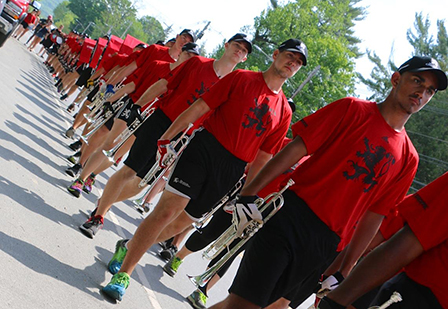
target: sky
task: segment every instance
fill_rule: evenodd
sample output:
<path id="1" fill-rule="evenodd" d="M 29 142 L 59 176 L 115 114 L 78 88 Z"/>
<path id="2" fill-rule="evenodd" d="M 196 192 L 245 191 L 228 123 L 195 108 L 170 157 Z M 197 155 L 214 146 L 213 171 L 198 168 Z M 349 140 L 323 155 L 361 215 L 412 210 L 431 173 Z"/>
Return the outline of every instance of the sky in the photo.
<path id="1" fill-rule="evenodd" d="M 140 15 L 148 15 L 156 17 L 161 22 L 164 28 L 173 25 L 173 36 L 185 28 L 202 29 L 209 20 L 211 23 L 203 38 L 199 43 L 204 44 L 207 52 L 212 52 L 215 47 L 239 31 L 244 25 L 253 25 L 254 20 L 262 11 L 270 6 L 270 0 L 228 0 L 224 1 L 196 0 L 183 1 L 179 0 L 165 0 L 161 1 L 141 1 L 139 11 Z M 365 19 L 356 23 L 355 30 L 355 35 L 362 40 L 359 48 L 363 52 L 368 49 L 377 53 L 385 64 L 393 50 L 393 59 L 396 65 L 403 63 L 411 56 L 412 48 L 406 39 L 406 31 L 413 26 L 416 12 L 422 12 L 424 16 L 429 16 L 431 23 L 431 32 L 435 37 L 437 19 L 445 19 L 445 25 L 448 26 L 448 8 L 443 4 L 445 0 L 363 0 L 357 5 L 367 7 L 367 15 Z M 364 56 L 356 61 L 356 70 L 364 76 L 368 77 L 373 67 L 368 58 Z M 369 92 L 363 85 L 358 85 L 356 92 L 359 96 L 364 97 L 368 96 Z M 280 1 L 278 2 L 284 4 L 287 0 Z"/>

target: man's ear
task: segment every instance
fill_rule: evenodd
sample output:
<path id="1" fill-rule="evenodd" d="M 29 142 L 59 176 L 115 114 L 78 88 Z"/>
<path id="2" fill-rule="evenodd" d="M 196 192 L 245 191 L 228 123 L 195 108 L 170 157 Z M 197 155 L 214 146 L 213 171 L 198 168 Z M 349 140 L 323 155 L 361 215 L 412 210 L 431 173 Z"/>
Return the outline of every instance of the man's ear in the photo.
<path id="1" fill-rule="evenodd" d="M 272 58 L 275 60 L 280 52 L 277 48 L 273 53 Z"/>
<path id="2" fill-rule="evenodd" d="M 239 62 L 241 63 L 245 62 L 247 59 L 247 57 L 245 57 Z"/>
<path id="3" fill-rule="evenodd" d="M 398 85 L 399 81 L 400 80 L 402 75 L 398 72 L 394 72 L 391 78 L 391 83 L 394 89 L 397 85 Z"/>

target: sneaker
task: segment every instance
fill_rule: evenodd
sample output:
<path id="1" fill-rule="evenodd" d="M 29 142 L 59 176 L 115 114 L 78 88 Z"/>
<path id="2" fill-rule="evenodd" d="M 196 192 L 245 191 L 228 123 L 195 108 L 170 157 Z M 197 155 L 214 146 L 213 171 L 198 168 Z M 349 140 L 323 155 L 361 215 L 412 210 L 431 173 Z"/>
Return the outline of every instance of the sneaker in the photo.
<path id="1" fill-rule="evenodd" d="M 88 194 L 92 191 L 92 188 L 95 182 L 95 177 L 92 173 L 86 180 L 82 189 L 82 190 Z"/>
<path id="2" fill-rule="evenodd" d="M 171 246 L 172 242 L 174 239 L 174 237 L 173 237 L 169 239 L 158 243 L 162 248 L 162 249 L 166 250 L 167 249 Z"/>
<path id="3" fill-rule="evenodd" d="M 81 156 L 82 152 L 81 154 L 81 151 L 76 152 L 73 156 L 73 157 L 77 158 Z"/>
<path id="4" fill-rule="evenodd" d="M 74 111 L 75 109 L 75 105 L 76 104 L 72 103 L 67 107 L 66 111 L 70 113 Z M 61 100 L 63 100 L 62 98 L 61 96 Z"/>
<path id="5" fill-rule="evenodd" d="M 177 273 L 178 269 L 182 263 L 184 261 L 176 256 L 175 255 L 172 259 L 163 266 L 163 270 L 169 275 L 172 277 Z"/>
<path id="6" fill-rule="evenodd" d="M 58 85 L 57 86 L 57 92 L 60 93 L 62 92 L 64 85 L 63 86 L 62 82 Z"/>
<path id="7" fill-rule="evenodd" d="M 70 163 L 75 164 L 77 163 L 77 159 L 76 159 L 75 155 L 73 155 L 68 157 L 67 158 L 67 159 Z"/>
<path id="8" fill-rule="evenodd" d="M 68 98 L 68 94 L 64 94 L 60 97 L 60 101 L 61 99 L 62 101 Z"/>
<path id="9" fill-rule="evenodd" d="M 159 255 L 163 260 L 168 261 L 172 259 L 176 254 L 178 250 L 176 246 L 175 245 L 171 245 L 169 248 L 162 250 L 159 253 Z"/>
<path id="10" fill-rule="evenodd" d="M 74 138 L 73 137 L 75 133 L 75 129 L 73 127 L 69 127 L 71 128 L 67 129 L 65 133 L 66 137 L 70 138 Z"/>
<path id="11" fill-rule="evenodd" d="M 78 198 L 79 198 L 81 194 L 81 190 L 83 189 L 84 183 L 82 180 L 78 179 L 76 179 L 67 189 L 72 195 Z"/>
<path id="12" fill-rule="evenodd" d="M 69 148 L 73 150 L 73 151 L 77 151 L 81 148 L 82 144 L 83 143 L 79 140 L 77 141 L 76 141 L 73 143 L 69 145 Z"/>
<path id="13" fill-rule="evenodd" d="M 80 172 L 81 168 L 82 168 L 80 164 L 79 165 L 78 163 L 73 166 L 66 169 L 65 171 L 68 175 L 72 177 L 76 177 L 79 172 Z"/>
<path id="14" fill-rule="evenodd" d="M 128 274 L 123 272 L 122 273 L 118 273 L 113 276 L 111 280 L 106 286 L 102 288 L 102 292 L 108 296 L 109 297 L 116 300 L 121 301 L 125 293 L 125 291 L 129 285 L 130 278 Z"/>
<path id="15" fill-rule="evenodd" d="M 202 309 L 206 308 L 206 306 L 207 296 L 200 291 L 196 290 L 186 298 L 187 300 L 193 308 Z"/>
<path id="16" fill-rule="evenodd" d="M 93 238 L 97 233 L 103 226 L 104 225 L 103 221 L 103 217 L 99 216 L 100 215 L 96 215 L 92 217 L 82 225 L 78 227 L 84 235 L 88 237 L 93 239 Z"/>
<path id="17" fill-rule="evenodd" d="M 123 239 L 118 241 L 117 241 L 116 245 L 115 252 L 111 260 L 110 260 L 108 264 L 108 268 L 109 272 L 113 274 L 117 274 L 119 271 L 121 267 L 125 257 L 127 253 L 127 249 L 125 245 L 128 241 L 130 239 Z"/>

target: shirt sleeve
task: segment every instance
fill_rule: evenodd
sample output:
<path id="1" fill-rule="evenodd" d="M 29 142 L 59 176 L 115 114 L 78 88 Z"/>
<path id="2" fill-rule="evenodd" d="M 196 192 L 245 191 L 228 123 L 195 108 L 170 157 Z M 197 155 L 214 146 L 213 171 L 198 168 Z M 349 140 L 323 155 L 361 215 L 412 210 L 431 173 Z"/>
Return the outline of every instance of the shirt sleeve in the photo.
<path id="1" fill-rule="evenodd" d="M 166 75 L 165 77 L 168 82 L 167 87 L 170 90 L 177 88 L 182 81 L 187 82 L 185 78 L 190 71 L 197 65 L 197 57 L 192 57 L 177 67 Z"/>
<path id="2" fill-rule="evenodd" d="M 446 224 L 448 217 L 448 213 L 447 209 L 448 203 L 447 189 L 448 185 L 448 172 L 416 193 L 399 205 L 399 211 L 406 221 L 411 229 L 419 240 L 421 244 L 426 251 L 437 246 L 448 239 L 448 224 Z"/>
<path id="3" fill-rule="evenodd" d="M 337 128 L 343 120 L 349 108 L 352 101 L 350 98 L 345 98 L 329 104 L 310 115 L 297 122 L 291 127 L 294 136 L 300 136 L 304 142 L 307 150 L 308 155 L 312 154 L 333 135 Z"/>

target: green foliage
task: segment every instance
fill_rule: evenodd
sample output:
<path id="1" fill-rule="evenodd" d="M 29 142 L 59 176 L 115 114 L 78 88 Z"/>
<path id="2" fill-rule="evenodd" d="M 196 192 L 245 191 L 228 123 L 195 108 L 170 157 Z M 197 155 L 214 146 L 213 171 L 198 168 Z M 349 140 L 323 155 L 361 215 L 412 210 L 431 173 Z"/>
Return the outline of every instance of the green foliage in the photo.
<path id="1" fill-rule="evenodd" d="M 437 93 L 423 110 L 412 116 L 406 125 L 406 129 L 420 156 L 420 161 L 418 171 L 411 189 L 414 191 L 419 189 L 443 174 L 448 168 L 448 126 L 446 126 L 448 115 L 448 91 L 443 91 Z M 446 72 L 448 68 L 448 37 L 444 21 L 437 20 L 437 39 L 430 32 L 430 22 L 429 17 L 424 18 L 420 12 L 415 15 L 414 28 L 407 31 L 407 38 L 409 42 L 414 48 L 413 55 L 426 55 L 437 59 L 442 69 Z M 359 76 L 361 82 L 368 86 L 375 94 L 371 97 L 377 101 L 384 99 L 389 92 L 391 86 L 389 81 L 391 74 L 398 68 L 389 60 L 387 66 L 382 65 L 381 61 L 376 54 L 368 52 L 369 58 L 375 65 L 369 79 Z"/>
<path id="2" fill-rule="evenodd" d="M 77 17 L 73 12 L 72 13 L 68 7 L 69 1 L 63 1 L 54 9 L 53 16 L 56 26 L 63 25 L 64 25 L 64 27 L 63 31 L 66 33 L 70 32 L 70 28 L 68 26 L 72 24 L 77 18 Z"/>
<path id="3" fill-rule="evenodd" d="M 320 64 L 321 68 L 318 72 L 294 99 L 297 106 L 294 121 L 305 116 L 331 102 L 354 93 L 355 77 L 354 60 L 361 55 L 356 45 L 361 41 L 353 35 L 354 22 L 363 18 L 365 13 L 363 7 L 354 7 L 360 0 L 344 0 L 338 1 L 316 0 L 303 0 L 275 6 L 264 11 L 255 20 L 253 35 L 254 50 L 243 66 L 247 69 L 258 70 L 266 70 L 271 62 L 270 56 L 280 43 L 290 38 L 299 38 L 307 45 L 309 52 L 308 65 L 304 67 L 292 78 L 285 84 L 284 91 L 287 96 L 291 96 L 311 71 Z M 211 54 L 215 56 L 219 55 L 219 49 Z"/>

